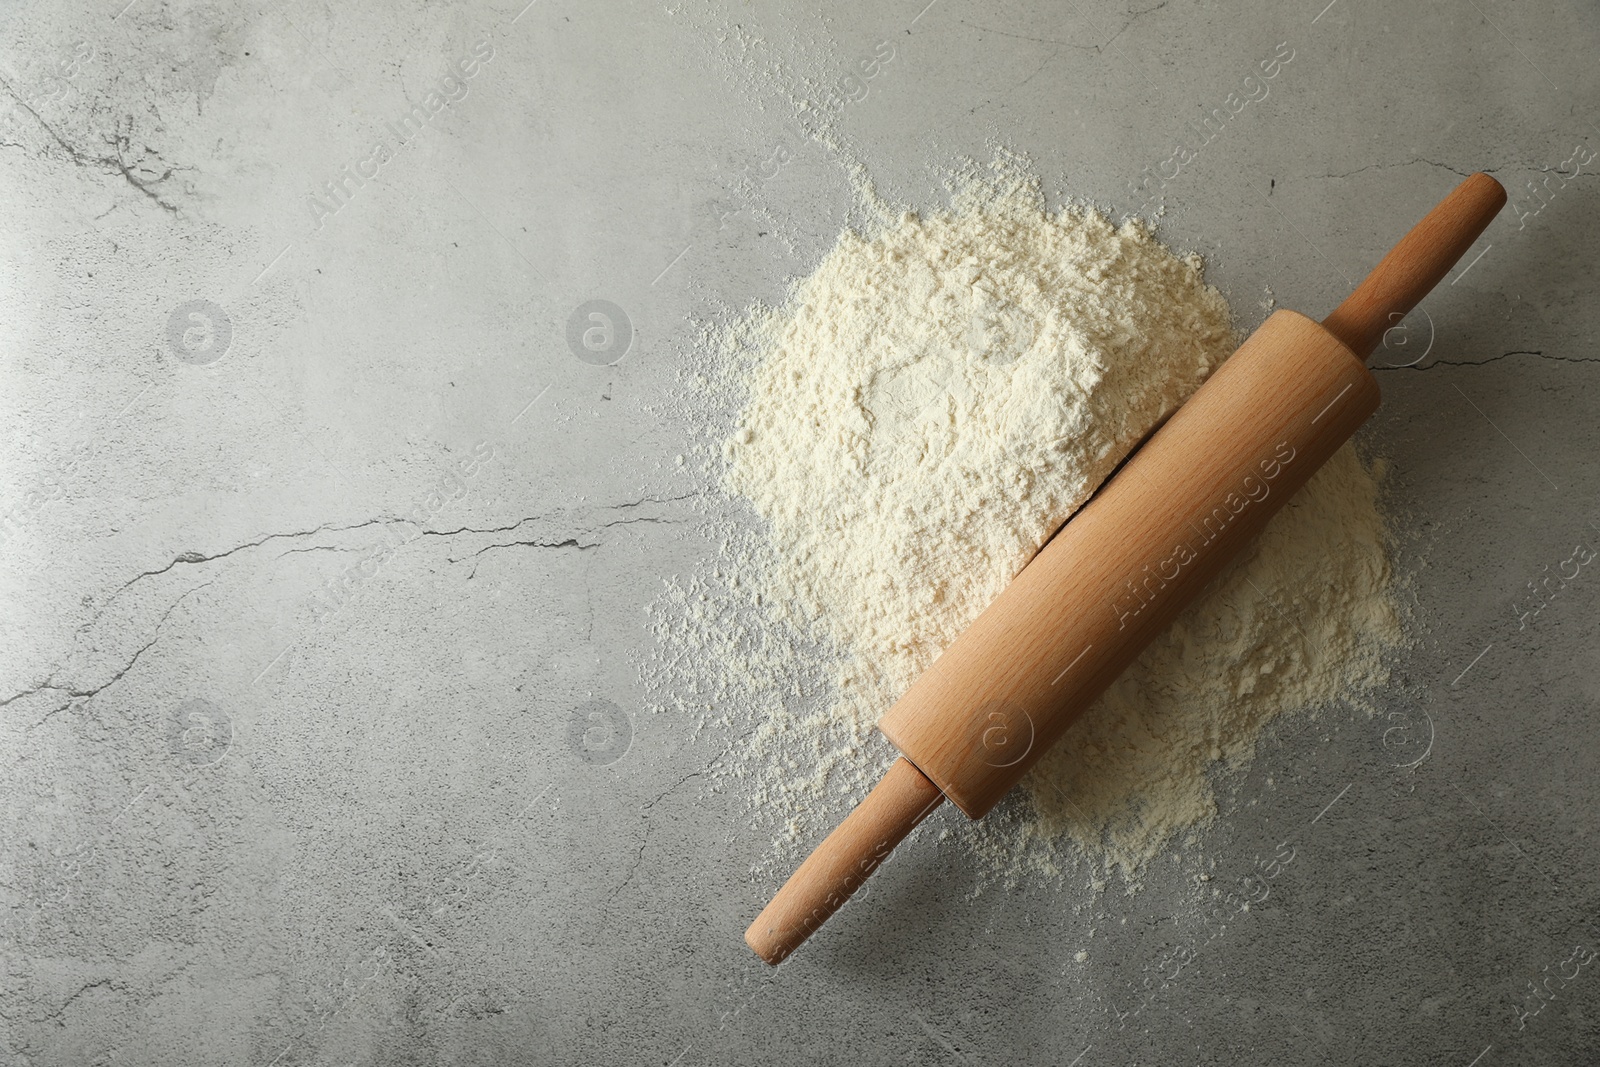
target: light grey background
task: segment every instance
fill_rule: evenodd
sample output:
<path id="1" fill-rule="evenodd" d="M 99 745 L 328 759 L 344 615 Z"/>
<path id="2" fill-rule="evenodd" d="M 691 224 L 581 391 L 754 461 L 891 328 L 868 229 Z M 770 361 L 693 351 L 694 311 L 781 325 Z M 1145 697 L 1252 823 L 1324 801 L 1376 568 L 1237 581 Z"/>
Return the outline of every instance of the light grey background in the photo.
<path id="1" fill-rule="evenodd" d="M 1582 1063 L 1600 1043 L 1596 853 L 1600 576 L 1578 562 L 1600 539 L 1595 417 L 1597 181 L 1549 174 L 1600 145 L 1592 4 L 1171 1 L 1133 10 L 1113 1 L 789 5 L 696 3 L 234 4 L 99 1 L 11 6 L 0 17 L 4 477 L 0 726 L 0 1042 L 5 1064 L 794 1063 Z M 1199 851 L 1159 862 L 1140 896 L 1036 885 L 979 893 L 975 863 L 925 829 L 805 951 L 772 972 L 742 946 L 741 932 L 773 887 L 742 788 L 713 773 L 740 733 L 648 713 L 636 661 L 652 652 L 643 607 L 715 549 L 699 480 L 674 460 L 705 432 L 669 403 L 703 317 L 764 298 L 809 269 L 850 217 L 852 159 L 895 201 L 937 208 L 940 169 L 999 143 L 1030 154 L 1051 190 L 1123 211 L 1140 207 L 1131 186 L 1283 43 L 1294 57 L 1162 190 L 1164 239 L 1201 252 L 1247 328 L 1268 299 L 1320 316 L 1461 174 L 1489 169 L 1517 199 L 1378 361 L 1386 398 L 1363 440 L 1390 461 L 1406 591 L 1423 629 L 1377 719 L 1345 707 L 1282 724 Z M 620 307 L 634 334 L 615 365 L 568 341 L 569 318 L 591 299 Z M 484 40 L 494 51 L 407 146 L 391 128 Z M 1223 919 L 1197 920 L 1197 894 L 1220 885 L 1258 902 Z"/>

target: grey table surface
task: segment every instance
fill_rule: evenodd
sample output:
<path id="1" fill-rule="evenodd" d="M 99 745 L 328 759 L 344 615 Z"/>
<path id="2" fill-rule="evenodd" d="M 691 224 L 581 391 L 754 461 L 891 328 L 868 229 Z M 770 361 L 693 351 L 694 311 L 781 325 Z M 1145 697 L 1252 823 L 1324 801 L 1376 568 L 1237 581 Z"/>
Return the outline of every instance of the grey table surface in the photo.
<path id="1" fill-rule="evenodd" d="M 0 11 L 4 461 L 0 721 L 0 1044 L 6 1064 L 796 1063 L 1390 1063 L 1474 1066 L 1592 1061 L 1600 1043 L 1596 855 L 1600 588 L 1595 409 L 1599 21 L 1591 4 L 1303 2 L 904 2 L 857 5 L 698 3 L 252 4 L 79 0 Z M 1420 628 L 1376 719 L 1348 710 L 1282 722 L 1204 846 L 1224 880 L 1264 899 L 1223 928 L 1194 921 L 1189 868 L 1158 862 L 1142 894 L 1031 884 L 980 893 L 975 862 L 950 847 L 906 848 L 804 952 L 771 971 L 739 939 L 772 883 L 751 873 L 771 842 L 750 829 L 747 794 L 707 770 L 737 735 L 645 711 L 646 605 L 716 549 L 690 498 L 707 487 L 673 459 L 705 432 L 667 403 L 704 317 L 781 295 L 785 280 L 808 271 L 851 217 L 851 158 L 897 203 L 938 208 L 941 168 L 1001 145 L 1029 154 L 1050 190 L 1125 211 L 1160 207 L 1163 239 L 1201 254 L 1247 328 L 1268 298 L 1320 316 L 1462 174 L 1488 169 L 1514 202 L 1379 357 L 1385 404 L 1362 439 L 1390 462 L 1402 576 Z M 568 342 L 597 299 L 615 332 L 588 349 Z M 1191 159 L 1172 153 L 1214 107 L 1227 118 Z M 825 145 L 794 107 L 809 97 L 836 134 Z M 574 729 L 595 705 L 615 709 L 611 734 Z M 1251 76 L 1280 49 L 1293 55 L 1270 82 Z"/>

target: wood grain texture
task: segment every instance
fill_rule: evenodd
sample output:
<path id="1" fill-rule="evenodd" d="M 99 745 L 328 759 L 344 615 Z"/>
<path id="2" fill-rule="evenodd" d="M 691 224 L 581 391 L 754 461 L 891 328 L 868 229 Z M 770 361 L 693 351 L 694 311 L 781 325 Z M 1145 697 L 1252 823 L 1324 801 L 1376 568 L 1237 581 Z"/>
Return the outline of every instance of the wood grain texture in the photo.
<path id="1" fill-rule="evenodd" d="M 1387 330 L 1398 324 L 1442 279 L 1473 244 L 1507 201 L 1505 190 L 1495 179 L 1478 171 L 1462 182 L 1405 235 L 1342 303 L 1322 321 L 1324 326 L 1362 360 L 1369 358 Z"/>
<path id="2" fill-rule="evenodd" d="M 845 902 L 909 832 L 944 801 L 940 791 L 909 762 L 897 758 L 875 788 L 808 857 L 746 931 L 745 942 L 765 961 L 774 965 L 782 961 Z"/>
<path id="3" fill-rule="evenodd" d="M 1293 311 L 1278 311 L 1266 322 L 1124 466 L 888 711 L 879 724 L 883 733 L 969 817 L 979 818 L 993 806 L 1101 693 L 1377 408 L 1379 386 L 1355 355 L 1319 324 Z"/>

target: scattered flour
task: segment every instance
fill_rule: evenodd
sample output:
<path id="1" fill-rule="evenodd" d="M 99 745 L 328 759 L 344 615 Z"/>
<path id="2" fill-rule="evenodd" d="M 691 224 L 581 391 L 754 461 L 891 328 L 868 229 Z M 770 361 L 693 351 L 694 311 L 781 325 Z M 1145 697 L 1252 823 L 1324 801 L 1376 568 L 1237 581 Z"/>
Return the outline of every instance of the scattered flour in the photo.
<path id="1" fill-rule="evenodd" d="M 664 652 L 656 683 L 677 686 L 672 702 L 733 726 L 756 722 L 727 769 L 750 780 L 756 809 L 775 812 L 807 844 L 881 773 L 891 749 L 871 728 L 883 711 L 981 611 L 1141 440 L 1231 353 L 1237 342 L 1224 297 L 1204 282 L 1200 259 L 1171 254 L 1136 220 L 1116 226 L 1090 208 L 1046 210 L 1036 182 L 1017 159 L 1003 156 L 985 172 L 970 171 L 954 184 L 951 210 L 926 217 L 885 215 L 866 233 L 848 231 L 781 307 L 754 309 L 718 339 L 743 408 L 719 455 L 723 488 L 755 509 L 759 534 L 725 542 L 723 563 L 670 591 L 656 611 Z M 1214 766 L 1242 767 L 1272 718 L 1376 685 L 1384 649 L 1400 640 L 1374 478 L 1348 445 L 1295 497 L 1259 540 L 1153 645 L 1025 780 L 1026 814 L 974 823 L 966 837 L 1004 873 L 1062 870 L 1076 851 L 1098 872 L 1119 868 L 1129 881 L 1178 834 L 1215 815 Z"/>

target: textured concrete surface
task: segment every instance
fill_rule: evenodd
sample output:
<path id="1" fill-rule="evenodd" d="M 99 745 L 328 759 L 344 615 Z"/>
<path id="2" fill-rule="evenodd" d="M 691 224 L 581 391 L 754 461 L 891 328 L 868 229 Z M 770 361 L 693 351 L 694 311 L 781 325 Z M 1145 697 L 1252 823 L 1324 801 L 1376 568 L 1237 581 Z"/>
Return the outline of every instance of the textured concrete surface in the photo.
<path id="1" fill-rule="evenodd" d="M 696 3 L 256 4 L 72 1 L 0 12 L 3 189 L 4 625 L 0 691 L 0 1046 L 5 1064 L 794 1063 L 1587 1063 L 1600 1043 L 1596 742 L 1600 740 L 1600 476 L 1595 469 L 1598 26 L 1589 4 L 1170 1 L 1139 10 L 1108 0 L 786 5 Z M 748 829 L 741 791 L 705 772 L 738 736 L 643 713 L 644 605 L 713 549 L 691 506 L 702 485 L 673 462 L 696 431 L 664 405 L 700 315 L 776 295 L 830 243 L 851 209 L 844 163 L 796 120 L 791 98 L 811 98 L 889 197 L 935 207 L 939 167 L 998 142 L 1032 154 L 1050 187 L 1125 211 L 1163 206 L 1165 238 L 1203 253 L 1247 326 L 1267 299 L 1321 315 L 1412 220 L 1473 168 L 1493 171 L 1516 198 L 1464 264 L 1388 342 L 1385 405 L 1364 438 L 1391 461 L 1402 570 L 1424 632 L 1377 720 L 1345 708 L 1277 729 L 1231 810 L 1203 843 L 1234 903 L 1201 915 L 1189 861 L 1162 862 L 1138 897 L 1034 886 L 973 896 L 973 862 L 925 830 L 805 952 L 770 972 L 739 941 L 771 882 L 750 875 L 769 843 Z"/>

